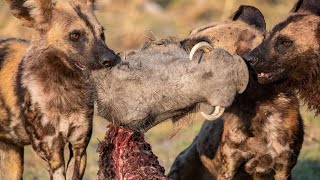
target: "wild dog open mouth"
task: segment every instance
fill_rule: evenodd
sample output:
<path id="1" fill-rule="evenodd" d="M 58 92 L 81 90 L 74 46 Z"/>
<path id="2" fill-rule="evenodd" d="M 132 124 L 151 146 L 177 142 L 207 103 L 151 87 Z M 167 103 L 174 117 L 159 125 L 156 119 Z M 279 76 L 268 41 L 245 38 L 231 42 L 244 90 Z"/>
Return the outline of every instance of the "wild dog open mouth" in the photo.
<path id="1" fill-rule="evenodd" d="M 82 64 L 75 61 L 74 62 L 75 66 L 79 68 L 81 70 L 85 70 L 86 68 L 86 66 Z"/>
<path id="2" fill-rule="evenodd" d="M 278 78 L 278 76 L 282 74 L 285 70 L 284 69 L 280 69 L 280 70 L 275 71 L 271 73 L 265 73 L 263 72 L 258 74 L 258 78 L 263 79 L 271 79 Z"/>
<path id="3" fill-rule="evenodd" d="M 257 77 L 262 78 L 269 78 L 270 77 L 270 73 L 261 73 L 257 75 L 259 76 Z"/>
<path id="4" fill-rule="evenodd" d="M 104 141 L 100 142 L 97 150 L 100 154 L 99 161 L 99 165 L 98 180 L 110 179 L 125 180 L 145 180 L 150 179 L 167 180 L 164 174 L 165 170 L 159 163 L 156 156 L 152 153 L 151 147 L 145 140 L 143 134 L 135 132 L 123 127 L 118 127 L 111 125 L 109 125 Z"/>

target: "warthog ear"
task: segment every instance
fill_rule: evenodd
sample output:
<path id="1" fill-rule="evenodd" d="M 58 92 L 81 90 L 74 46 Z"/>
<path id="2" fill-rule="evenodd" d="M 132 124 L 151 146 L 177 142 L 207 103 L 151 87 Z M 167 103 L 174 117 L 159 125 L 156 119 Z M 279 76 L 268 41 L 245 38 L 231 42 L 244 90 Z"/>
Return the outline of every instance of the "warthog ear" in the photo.
<path id="1" fill-rule="evenodd" d="M 290 12 L 292 13 L 309 12 L 315 14 L 319 16 L 320 14 L 320 1 L 318 0 L 298 0 Z"/>
<path id="2" fill-rule="evenodd" d="M 241 5 L 236 12 L 233 13 L 229 19 L 233 20 L 234 21 L 242 21 L 254 27 L 260 31 L 263 32 L 267 31 L 266 30 L 266 23 L 263 15 L 260 10 L 252 6 L 249 6 Z"/>
<path id="3" fill-rule="evenodd" d="M 38 29 L 42 29 L 46 24 L 50 22 L 52 16 L 52 12 L 54 4 L 53 4 L 52 0 L 6 0 L 10 7 L 12 14 L 19 19 L 22 23 L 24 25 L 28 27 Z"/>

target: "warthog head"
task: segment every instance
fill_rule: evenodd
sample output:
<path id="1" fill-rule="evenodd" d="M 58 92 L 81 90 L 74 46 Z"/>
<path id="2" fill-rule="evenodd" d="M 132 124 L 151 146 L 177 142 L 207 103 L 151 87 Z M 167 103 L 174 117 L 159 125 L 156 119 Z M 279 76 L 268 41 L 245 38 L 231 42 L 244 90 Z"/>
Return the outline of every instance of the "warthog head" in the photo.
<path id="1" fill-rule="evenodd" d="M 214 112 L 210 115 L 202 114 L 208 119 L 215 119 L 221 116 L 225 108 L 231 105 L 236 94 L 244 91 L 248 82 L 248 71 L 247 66 L 240 56 L 233 56 L 221 49 L 212 49 L 208 43 L 203 42 L 194 46 L 190 53 L 185 51 L 179 43 L 172 40 L 162 40 L 153 42 L 146 43 L 142 49 L 130 51 L 122 54 L 122 62 L 114 68 L 110 70 L 101 70 L 93 72 L 97 93 L 98 111 L 103 117 L 117 125 L 123 125 L 137 131 L 145 131 L 159 123 L 169 118 L 173 118 L 178 119 L 194 109 L 200 103 L 206 103 L 216 108 Z"/>

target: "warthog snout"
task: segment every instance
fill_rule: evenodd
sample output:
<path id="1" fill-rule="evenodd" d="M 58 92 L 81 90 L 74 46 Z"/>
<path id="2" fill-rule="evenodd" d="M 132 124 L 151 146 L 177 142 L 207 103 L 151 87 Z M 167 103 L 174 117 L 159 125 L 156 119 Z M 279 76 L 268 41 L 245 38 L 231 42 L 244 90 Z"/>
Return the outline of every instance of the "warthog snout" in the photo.
<path id="1" fill-rule="evenodd" d="M 202 53 L 212 51 L 213 49 L 213 48 L 209 43 L 205 42 L 201 42 L 197 44 L 192 48 L 189 57 L 192 61 L 194 56 L 197 51 L 201 51 Z M 213 113 L 209 115 L 203 112 L 201 112 L 201 114 L 205 119 L 210 120 L 215 120 L 222 116 L 225 110 L 225 107 L 217 106 L 216 106 L 214 111 Z M 240 83 L 239 82 L 238 89 L 238 93 L 240 93 L 244 92 L 248 84 L 249 80 L 249 76 L 246 75 L 248 73 L 246 68 L 245 67 L 245 72 L 241 72 L 242 70 L 240 67 L 240 72 L 244 74 L 242 76 L 248 76 L 246 77 L 248 78 L 244 78 L 240 79 Z M 242 81 L 243 79 L 243 82 L 241 82 Z"/>

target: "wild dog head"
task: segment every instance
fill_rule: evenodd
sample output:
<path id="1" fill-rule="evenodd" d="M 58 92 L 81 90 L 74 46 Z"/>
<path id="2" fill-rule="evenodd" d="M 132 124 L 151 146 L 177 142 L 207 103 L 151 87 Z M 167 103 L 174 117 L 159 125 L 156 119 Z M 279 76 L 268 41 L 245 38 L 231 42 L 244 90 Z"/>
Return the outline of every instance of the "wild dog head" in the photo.
<path id="1" fill-rule="evenodd" d="M 26 26 L 37 30 L 34 34 L 31 46 L 37 46 L 39 51 L 53 54 L 63 60 L 64 65 L 71 69 L 78 70 L 98 69 L 107 66 L 112 66 L 116 61 L 117 57 L 114 52 L 107 47 L 105 40 L 104 29 L 98 21 L 94 13 L 94 0 L 70 0 L 66 1 L 58 0 L 7 0 L 14 16 L 18 18 Z"/>
<path id="2" fill-rule="evenodd" d="M 216 23 L 193 30 L 187 39 L 183 40 L 181 43 L 185 48 L 185 49 L 189 50 L 196 44 L 202 41 L 208 42 L 213 48 L 221 48 L 226 50 L 231 54 L 237 54 L 241 55 L 245 53 L 250 51 L 259 45 L 262 41 L 264 37 L 264 33 L 266 29 L 266 25 L 263 14 L 256 8 L 251 6 L 240 6 L 236 12 L 235 12 L 226 20 L 224 22 Z"/>
<path id="3" fill-rule="evenodd" d="M 319 57 L 320 27 L 320 1 L 316 0 L 298 0 L 297 2 L 290 12 L 289 16 L 283 21 L 276 25 L 268 34 L 262 44 L 247 55 L 245 57 L 251 64 L 258 74 L 259 82 L 264 84 L 276 82 L 280 84 L 285 83 L 283 84 L 291 83 L 295 84 L 309 81 L 313 79 L 318 78 L 319 74 L 320 61 Z"/>

